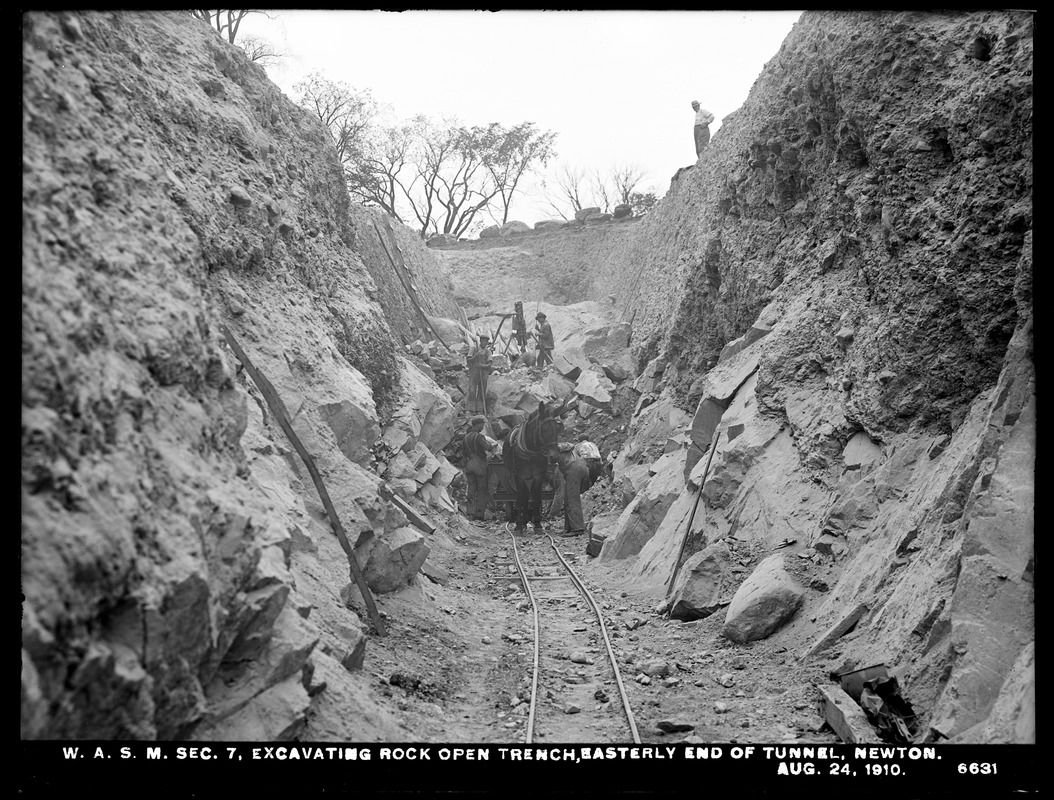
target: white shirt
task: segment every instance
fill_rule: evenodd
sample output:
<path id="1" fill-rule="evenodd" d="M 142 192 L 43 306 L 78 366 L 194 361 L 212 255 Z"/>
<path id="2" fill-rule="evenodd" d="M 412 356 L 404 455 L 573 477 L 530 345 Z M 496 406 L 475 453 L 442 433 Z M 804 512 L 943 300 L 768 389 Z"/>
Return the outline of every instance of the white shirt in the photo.
<path id="1" fill-rule="evenodd" d="M 601 457 L 598 447 L 593 443 L 589 441 L 582 441 L 575 446 L 573 452 L 576 458 L 589 459 L 594 458 L 599 460 Z"/>
<path id="2" fill-rule="evenodd" d="M 714 115 L 710 112 L 700 107 L 696 112 L 695 121 L 694 125 L 707 125 L 714 121 Z"/>

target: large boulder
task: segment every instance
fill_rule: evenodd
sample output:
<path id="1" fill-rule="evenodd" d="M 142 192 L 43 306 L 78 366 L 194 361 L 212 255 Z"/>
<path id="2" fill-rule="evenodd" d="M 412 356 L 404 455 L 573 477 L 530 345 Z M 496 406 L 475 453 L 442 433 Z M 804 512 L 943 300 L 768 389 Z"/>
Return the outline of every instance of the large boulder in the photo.
<path id="1" fill-rule="evenodd" d="M 460 321 L 443 317 L 428 315 L 427 319 L 432 329 L 447 347 L 454 349 L 461 345 L 469 345 L 473 339 L 473 332 Z M 459 362 L 463 367 L 463 359 Z"/>
<path id="2" fill-rule="evenodd" d="M 458 240 L 456 236 L 452 234 L 440 233 L 432 236 L 426 241 L 427 246 L 431 247 L 448 245 L 457 243 Z"/>
<path id="3" fill-rule="evenodd" d="M 670 611 L 671 618 L 688 621 L 707 617 L 721 608 L 730 604 L 733 594 L 735 576 L 731 573 L 732 564 L 731 554 L 724 540 L 719 540 L 688 558 L 681 568 L 674 586 Z"/>
<path id="4" fill-rule="evenodd" d="M 566 226 L 570 223 L 564 220 L 553 220 L 544 220 L 540 221 L 535 224 L 535 230 L 541 231 L 542 230 L 555 230 Z"/>
<path id="5" fill-rule="evenodd" d="M 577 380 L 582 373 L 590 369 L 591 363 L 588 358 L 580 347 L 566 347 L 557 349 L 553 353 L 553 365 L 557 372 L 570 380 Z"/>
<path id="6" fill-rule="evenodd" d="M 500 236 L 506 236 L 510 235 L 530 232 L 532 230 L 530 226 L 521 221 L 515 220 L 505 223 L 500 227 Z"/>
<path id="7" fill-rule="evenodd" d="M 581 349 L 586 356 L 593 356 L 597 351 L 614 352 L 628 349 L 632 328 L 631 324 L 627 322 L 621 322 L 613 325 L 604 325 L 591 327 L 581 334 Z"/>
<path id="8" fill-rule="evenodd" d="M 599 215 L 602 210 L 598 207 L 590 207 L 586 208 L 583 208 L 575 213 L 575 220 L 581 222 L 585 221 L 590 215 Z"/>
<path id="9" fill-rule="evenodd" d="M 657 356 L 648 362 L 644 369 L 634 383 L 634 389 L 643 394 L 656 391 L 658 389 L 665 371 L 667 363 L 665 357 L 661 356 Z"/>
<path id="10" fill-rule="evenodd" d="M 562 400 L 571 394 L 575 389 L 575 384 L 558 374 L 550 373 L 541 381 L 541 389 L 551 397 L 557 400 Z"/>
<path id="11" fill-rule="evenodd" d="M 479 238 L 481 240 L 501 237 L 501 228 L 497 225 L 491 225 L 480 231 Z"/>
<path id="12" fill-rule="evenodd" d="M 613 382 L 618 383 L 627 380 L 630 376 L 630 372 L 623 365 L 616 361 L 603 361 L 600 365 L 603 370 L 606 377 Z"/>
<path id="13" fill-rule="evenodd" d="M 766 638 L 788 622 L 804 599 L 804 591 L 787 572 L 783 556 L 778 553 L 764 559 L 737 590 L 727 611 L 722 633 L 727 638 L 738 643 L 744 643 Z"/>
<path id="14" fill-rule="evenodd" d="M 432 452 L 439 452 L 449 443 L 453 435 L 456 411 L 448 393 L 426 375 L 413 363 L 404 359 L 402 364 L 400 384 L 401 394 L 391 422 L 385 432 L 385 441 L 394 449 L 408 449 L 416 442 L 420 442 Z"/>
<path id="15" fill-rule="evenodd" d="M 614 385 L 607 377 L 592 370 L 585 370 L 579 377 L 575 385 L 575 392 L 592 405 L 601 408 L 610 407 L 612 400 L 612 394 L 615 390 Z"/>
<path id="16" fill-rule="evenodd" d="M 372 538 L 356 551 L 368 586 L 373 592 L 380 593 L 390 592 L 408 585 L 410 581 L 418 572 L 430 552 L 430 548 L 422 534 L 412 528 L 405 526 Z"/>

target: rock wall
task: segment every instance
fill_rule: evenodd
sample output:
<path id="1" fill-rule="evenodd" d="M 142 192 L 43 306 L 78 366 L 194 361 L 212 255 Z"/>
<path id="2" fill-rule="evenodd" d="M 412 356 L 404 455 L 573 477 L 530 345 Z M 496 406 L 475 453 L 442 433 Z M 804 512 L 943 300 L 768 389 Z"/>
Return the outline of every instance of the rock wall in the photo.
<path id="1" fill-rule="evenodd" d="M 637 580 L 655 584 L 656 558 L 670 558 L 684 532 L 685 501 L 700 485 L 705 513 L 691 534 L 687 557 L 721 540 L 764 553 L 786 544 L 816 570 L 802 610 L 792 623 L 803 637 L 836 623 L 851 609 L 867 608 L 848 636 L 809 658 L 830 658 L 830 665 L 884 663 L 896 670 L 930 737 L 970 741 L 1034 741 L 1034 671 L 1029 672 L 1034 638 L 1034 556 L 1035 380 L 1032 353 L 1032 15 L 1026 12 L 807 12 L 760 76 L 745 106 L 729 118 L 692 170 L 682 172 L 659 207 L 640 223 L 615 259 L 618 301 L 633 324 L 636 364 L 667 362 L 655 392 L 695 413 L 681 494 L 650 540 L 635 539 Z M 622 557 L 612 542 L 603 555 Z"/>
<path id="2" fill-rule="evenodd" d="M 853 405 L 891 425 L 909 419 L 946 417 L 993 380 L 1018 318 L 1011 294 L 1026 231 L 1031 227 L 1031 162 L 1032 22 L 1030 13 L 825 12 L 805 14 L 758 79 L 746 103 L 726 121 L 695 167 L 677 179 L 661 204 L 637 226 L 623 253 L 614 259 L 618 302 L 634 324 L 636 352 L 641 364 L 662 351 L 684 372 L 683 383 L 717 357 L 723 344 L 744 333 L 770 301 L 816 287 L 811 311 L 820 356 L 829 355 L 829 336 L 844 327 L 859 331 L 847 356 L 846 379 L 854 382 Z M 872 363 L 896 373 L 896 380 L 868 389 Z M 796 370 L 808 352 L 794 355 L 786 369 Z"/>
<path id="3" fill-rule="evenodd" d="M 605 278 L 611 271 L 611 252 L 620 248 L 638 226 L 641 218 L 628 218 L 621 220 L 567 223 L 553 229 L 543 227 L 530 232 L 515 233 L 448 245 L 432 246 L 431 250 L 439 255 L 452 281 L 454 295 L 466 310 L 512 309 L 514 301 L 523 300 L 525 311 L 530 311 L 538 301 L 555 305 L 569 305 L 588 300 L 607 302 L 609 291 Z"/>
<path id="4" fill-rule="evenodd" d="M 408 314 L 396 306 L 391 323 L 375 298 L 388 265 L 369 242 L 366 212 L 351 207 L 327 131 L 268 81 L 263 70 L 187 13 L 31 13 L 23 16 L 22 506 L 22 738 L 150 738 L 287 739 L 303 730 L 312 700 L 327 683 L 335 692 L 361 663 L 367 633 L 354 608 L 334 601 L 334 587 L 348 584 L 349 568 L 305 468 L 221 334 L 225 325 L 275 386 L 296 432 L 314 458 L 366 572 L 377 577 L 376 592 L 413 578 L 413 569 L 393 575 L 389 563 L 419 564 L 428 549 L 402 513 L 380 499 L 370 450 L 388 416 L 425 378 L 417 374 L 408 389 L 395 354 Z M 411 270 L 440 313 L 455 308 L 431 255 L 404 231 L 397 232 Z M 377 738 L 376 728 L 351 725 L 365 739 Z"/>

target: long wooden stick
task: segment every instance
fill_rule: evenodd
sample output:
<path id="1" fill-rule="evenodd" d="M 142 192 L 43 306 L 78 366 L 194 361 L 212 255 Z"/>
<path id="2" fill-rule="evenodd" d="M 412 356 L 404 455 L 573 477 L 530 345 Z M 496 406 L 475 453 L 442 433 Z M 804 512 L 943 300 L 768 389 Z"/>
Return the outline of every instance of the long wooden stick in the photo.
<path id="1" fill-rule="evenodd" d="M 404 278 L 402 273 L 394 258 L 389 251 L 380 232 L 374 220 L 374 226 L 382 245 L 382 248 L 391 263 L 396 274 L 399 280 L 416 310 L 427 328 L 445 348 L 449 351 L 449 347 L 434 328 L 421 308 L 410 286 Z M 394 239 L 394 235 L 389 227 L 389 233 Z"/>
<path id="2" fill-rule="evenodd" d="M 380 636 L 386 636 L 387 632 L 353 550 L 314 461 L 293 430 L 285 407 L 273 385 L 252 363 L 227 327 L 221 325 L 221 330 L 227 342 L 244 366 L 246 370 L 263 395 L 274 416 L 308 469 L 334 531 L 348 559 L 352 576 L 365 602 L 371 619 Z"/>
<path id="3" fill-rule="evenodd" d="M 689 518 L 687 527 L 681 541 L 677 557 L 674 563 L 673 571 L 667 584 L 666 597 L 670 594 L 679 570 L 681 558 L 686 545 L 687 538 L 690 534 L 698 506 L 701 499 L 705 482 L 721 429 L 719 424 L 715 429 L 710 445 L 707 460 L 693 507 Z"/>

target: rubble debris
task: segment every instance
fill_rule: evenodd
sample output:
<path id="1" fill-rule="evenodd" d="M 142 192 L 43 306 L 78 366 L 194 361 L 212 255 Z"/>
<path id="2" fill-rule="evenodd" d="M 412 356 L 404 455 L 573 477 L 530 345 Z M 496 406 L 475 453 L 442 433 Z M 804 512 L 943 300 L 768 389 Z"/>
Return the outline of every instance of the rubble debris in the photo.
<path id="1" fill-rule="evenodd" d="M 888 671 L 885 664 L 878 664 L 870 666 L 843 672 L 833 676 L 839 683 L 843 690 L 855 701 L 859 702 L 865 683 L 874 679 L 888 677 Z"/>
<path id="2" fill-rule="evenodd" d="M 913 733 L 917 723 L 917 718 L 911 705 L 902 697 L 896 677 L 877 677 L 864 682 L 859 701 L 869 718 L 873 720 L 882 738 L 905 744 L 911 742 Z"/>

